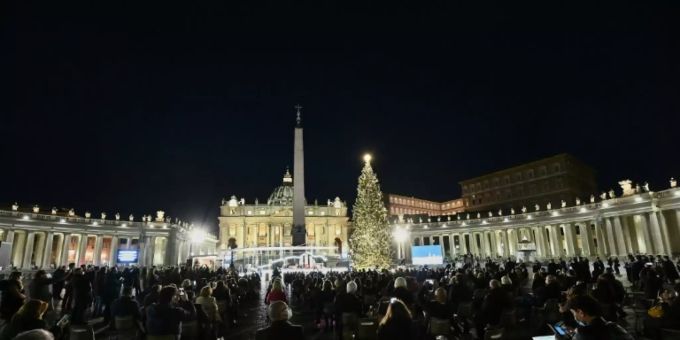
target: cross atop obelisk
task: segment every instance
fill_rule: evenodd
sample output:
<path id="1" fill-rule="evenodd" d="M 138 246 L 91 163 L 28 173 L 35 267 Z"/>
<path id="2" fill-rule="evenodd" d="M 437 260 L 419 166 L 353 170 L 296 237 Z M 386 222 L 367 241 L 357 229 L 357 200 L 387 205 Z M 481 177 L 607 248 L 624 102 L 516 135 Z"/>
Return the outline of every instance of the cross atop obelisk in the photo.
<path id="1" fill-rule="evenodd" d="M 293 219 L 292 242 L 292 246 L 300 246 L 305 245 L 306 241 L 305 212 L 304 179 L 304 160 L 303 137 L 303 129 L 301 125 L 301 111 L 302 107 L 299 104 L 294 107 L 297 111 L 296 124 L 294 136 L 294 160 L 293 193 Z"/>

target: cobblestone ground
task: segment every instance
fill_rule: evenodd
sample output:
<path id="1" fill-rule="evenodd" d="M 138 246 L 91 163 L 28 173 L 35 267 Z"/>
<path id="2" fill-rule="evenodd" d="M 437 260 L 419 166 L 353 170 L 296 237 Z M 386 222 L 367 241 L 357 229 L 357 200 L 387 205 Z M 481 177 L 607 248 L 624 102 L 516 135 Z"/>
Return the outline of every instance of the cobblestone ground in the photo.
<path id="1" fill-rule="evenodd" d="M 225 338 L 230 339 L 239 340 L 254 339 L 256 331 L 267 326 L 266 307 L 264 304 L 264 296 L 268 282 L 262 281 L 262 286 L 260 291 L 260 295 L 257 300 L 248 301 L 241 307 L 238 327 L 230 330 Z M 329 340 L 333 339 L 333 332 L 322 332 L 316 328 L 313 312 L 296 301 L 291 301 L 291 307 L 293 311 L 292 323 L 304 326 L 305 339 L 325 340 Z"/>

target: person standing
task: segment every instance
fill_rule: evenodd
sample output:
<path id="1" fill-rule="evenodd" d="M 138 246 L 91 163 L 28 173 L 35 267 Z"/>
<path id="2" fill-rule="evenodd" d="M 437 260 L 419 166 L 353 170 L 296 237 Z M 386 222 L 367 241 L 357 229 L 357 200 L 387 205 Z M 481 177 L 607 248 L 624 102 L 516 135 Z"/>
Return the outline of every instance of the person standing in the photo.
<path id="1" fill-rule="evenodd" d="M 292 312 L 288 306 L 284 301 L 279 300 L 271 303 L 268 307 L 268 316 L 272 322 L 270 326 L 266 328 L 258 330 L 255 337 L 256 340 L 297 340 L 304 339 L 304 334 L 302 326 L 292 324 L 288 321 L 292 315 Z"/>
<path id="2" fill-rule="evenodd" d="M 2 291 L 0 303 L 0 318 L 9 322 L 17 311 L 21 308 L 26 298 L 22 282 L 22 273 L 18 271 L 15 271 L 10 274 L 8 279 L 2 282 Z"/>

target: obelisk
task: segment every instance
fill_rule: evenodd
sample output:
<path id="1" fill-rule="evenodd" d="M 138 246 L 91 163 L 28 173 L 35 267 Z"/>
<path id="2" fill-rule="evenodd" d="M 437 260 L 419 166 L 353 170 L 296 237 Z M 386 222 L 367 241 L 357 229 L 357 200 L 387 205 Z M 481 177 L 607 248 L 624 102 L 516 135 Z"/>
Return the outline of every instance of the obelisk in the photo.
<path id="1" fill-rule="evenodd" d="M 304 160 L 303 137 L 303 130 L 301 122 L 301 112 L 302 106 L 296 105 L 295 107 L 297 111 L 296 124 L 294 136 L 294 165 L 293 188 L 293 219 L 292 246 L 301 246 L 305 245 L 306 241 L 305 212 L 304 179 Z"/>

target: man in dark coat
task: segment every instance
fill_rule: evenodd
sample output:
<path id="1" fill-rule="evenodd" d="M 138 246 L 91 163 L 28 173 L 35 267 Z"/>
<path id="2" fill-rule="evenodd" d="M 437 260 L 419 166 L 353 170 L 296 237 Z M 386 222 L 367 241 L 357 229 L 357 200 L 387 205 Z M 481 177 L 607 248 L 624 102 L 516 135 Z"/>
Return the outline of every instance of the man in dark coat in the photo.
<path id="1" fill-rule="evenodd" d="M 502 289 L 500 281 L 494 279 L 489 282 L 490 291 L 485 297 L 480 310 L 476 316 L 475 321 L 478 338 L 484 339 L 484 330 L 486 325 L 495 326 L 500 324 L 500 319 L 504 309 L 511 307 L 511 301 L 509 301 L 506 291 Z"/>
<path id="2" fill-rule="evenodd" d="M 258 340 L 295 340 L 304 339 L 303 327 L 298 325 L 291 324 L 288 320 L 292 313 L 285 302 L 281 301 L 276 301 L 268 306 L 268 311 L 269 317 L 272 321 L 271 325 L 266 328 L 258 330 L 255 338 Z"/>

